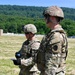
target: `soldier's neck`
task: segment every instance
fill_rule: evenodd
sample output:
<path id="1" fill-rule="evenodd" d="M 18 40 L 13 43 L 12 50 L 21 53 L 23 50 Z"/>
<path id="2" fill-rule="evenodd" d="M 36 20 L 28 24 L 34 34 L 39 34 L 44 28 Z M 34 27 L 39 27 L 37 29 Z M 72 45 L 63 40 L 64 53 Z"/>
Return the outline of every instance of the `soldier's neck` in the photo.
<path id="1" fill-rule="evenodd" d="M 56 24 L 58 25 L 53 25 L 51 28 L 51 30 L 61 27 L 60 24 Z"/>

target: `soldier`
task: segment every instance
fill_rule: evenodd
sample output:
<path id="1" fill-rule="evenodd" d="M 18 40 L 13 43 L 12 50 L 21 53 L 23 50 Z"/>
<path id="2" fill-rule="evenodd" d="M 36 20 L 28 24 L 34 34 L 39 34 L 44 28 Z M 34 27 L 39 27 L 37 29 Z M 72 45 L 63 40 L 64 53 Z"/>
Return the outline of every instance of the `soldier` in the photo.
<path id="1" fill-rule="evenodd" d="M 17 59 L 15 60 L 13 60 L 13 62 L 15 65 L 19 65 L 20 71 L 19 75 L 39 75 L 40 72 L 39 72 L 37 68 L 37 64 L 35 63 L 34 62 L 35 58 L 36 60 L 37 51 L 39 47 L 40 44 L 39 39 L 38 41 L 35 37 L 35 33 L 37 33 L 37 31 L 36 27 L 32 24 L 28 24 L 24 26 L 24 32 L 27 39 L 23 44 L 21 49 L 19 50 L 21 51 L 16 52 L 15 55 Z"/>
<path id="2" fill-rule="evenodd" d="M 64 15 L 64 14 L 61 8 L 57 6 L 50 6 L 52 7 L 48 7 L 43 13 L 43 14 L 45 18 L 46 23 L 48 28 L 50 28 L 50 30 L 46 36 L 45 34 L 45 38 L 44 36 L 41 42 L 39 50 L 37 56 L 38 62 L 37 60 L 38 64 L 38 67 L 41 72 L 41 75 L 65 75 L 65 65 L 66 61 L 65 63 L 66 59 L 68 50 L 67 49 L 68 46 L 66 45 L 68 45 L 67 38 L 66 34 L 64 30 L 61 26 L 60 23 L 62 19 L 63 21 Z"/>

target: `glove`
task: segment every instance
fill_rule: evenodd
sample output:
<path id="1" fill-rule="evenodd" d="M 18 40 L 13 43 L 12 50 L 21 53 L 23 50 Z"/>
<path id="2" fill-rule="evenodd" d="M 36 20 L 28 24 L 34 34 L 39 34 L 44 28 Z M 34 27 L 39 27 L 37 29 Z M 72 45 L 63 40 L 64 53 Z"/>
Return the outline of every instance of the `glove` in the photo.
<path id="1" fill-rule="evenodd" d="M 21 65 L 21 59 L 16 59 L 18 60 L 13 60 L 14 65 Z"/>
<path id="2" fill-rule="evenodd" d="M 16 58 L 21 58 L 21 54 L 18 52 L 16 52 L 15 55 Z"/>

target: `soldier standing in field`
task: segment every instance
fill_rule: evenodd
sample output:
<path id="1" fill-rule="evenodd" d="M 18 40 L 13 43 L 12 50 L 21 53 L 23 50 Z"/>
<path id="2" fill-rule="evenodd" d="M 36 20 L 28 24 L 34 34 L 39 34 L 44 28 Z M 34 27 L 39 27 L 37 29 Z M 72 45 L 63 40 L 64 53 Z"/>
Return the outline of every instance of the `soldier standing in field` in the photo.
<path id="1" fill-rule="evenodd" d="M 40 44 L 39 39 L 38 41 L 35 37 L 35 33 L 37 33 L 37 31 L 36 27 L 32 24 L 28 24 L 24 26 L 24 32 L 27 39 L 23 44 L 21 49 L 19 50 L 21 51 L 16 52 L 15 55 L 17 59 L 15 60 L 13 60 L 13 61 L 15 65 L 19 65 L 20 71 L 19 75 L 39 75 L 40 72 L 39 71 L 37 68 L 37 64 L 35 63 L 34 62 L 35 58 L 36 60 L 37 51 L 39 47 Z"/>
<path id="2" fill-rule="evenodd" d="M 64 18 L 64 14 L 61 8 L 57 6 L 50 6 L 52 7 L 48 7 L 43 13 L 44 17 L 45 17 L 45 21 L 47 25 L 48 28 L 50 28 L 50 30 L 48 34 L 47 33 L 45 37 L 43 37 L 43 38 L 41 42 L 41 43 L 37 56 L 38 62 L 37 60 L 38 64 L 38 67 L 41 72 L 41 75 L 65 75 L 65 68 L 67 53 L 68 52 L 67 48 L 68 46 L 66 45 L 68 45 L 67 41 L 67 37 L 65 32 L 63 28 L 61 27 L 60 23 L 63 19 Z"/>

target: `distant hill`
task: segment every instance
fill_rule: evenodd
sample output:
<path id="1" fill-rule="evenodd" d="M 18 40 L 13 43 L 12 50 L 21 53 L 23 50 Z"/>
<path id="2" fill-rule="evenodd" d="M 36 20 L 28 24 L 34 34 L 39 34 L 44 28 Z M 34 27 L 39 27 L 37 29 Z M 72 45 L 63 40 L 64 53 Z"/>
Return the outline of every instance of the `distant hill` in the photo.
<path id="1" fill-rule="evenodd" d="M 50 30 L 46 27 L 46 23 L 45 22 L 42 14 L 43 12 L 46 8 L 47 7 L 42 7 L 28 6 L 24 6 L 12 5 L 14 6 L 10 5 L 0 5 L 0 29 L 3 29 L 4 34 L 5 33 L 9 32 L 10 33 L 23 33 L 23 26 L 30 23 L 34 24 L 37 28 L 38 32 L 37 34 L 44 34 L 48 32 Z M 63 9 L 65 16 L 65 18 L 62 22 L 61 20 L 61 24 L 65 31 L 67 32 L 68 36 L 75 36 L 75 9 L 71 8 L 67 8 L 63 7 L 64 8 L 60 7 Z"/>
<path id="2" fill-rule="evenodd" d="M 41 7 L 29 6 L 25 6 L 11 5 L 0 5 L 0 15 L 9 15 L 16 16 L 14 15 L 19 16 L 27 17 L 28 19 L 28 17 L 31 18 L 43 18 L 43 14 L 42 16 L 43 10 L 47 7 Z M 71 8 L 60 7 L 63 9 L 63 10 L 65 14 L 65 18 L 66 18 L 70 19 L 75 20 L 75 9 Z"/>

